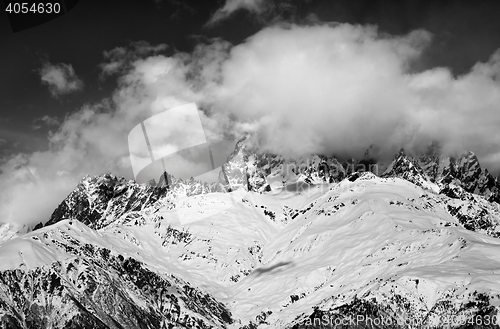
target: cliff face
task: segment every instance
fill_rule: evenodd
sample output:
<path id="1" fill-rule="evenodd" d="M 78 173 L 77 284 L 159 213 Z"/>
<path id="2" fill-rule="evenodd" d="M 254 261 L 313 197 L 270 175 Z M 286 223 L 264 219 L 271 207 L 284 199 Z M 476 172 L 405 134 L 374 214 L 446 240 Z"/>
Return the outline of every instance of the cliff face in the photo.
<path id="1" fill-rule="evenodd" d="M 281 188 L 292 185 L 296 186 L 309 185 L 338 182 L 345 178 L 348 169 L 346 164 L 346 168 L 333 156 L 325 157 L 327 156 L 313 155 L 295 158 L 284 158 L 283 156 L 270 154 L 257 154 L 246 149 L 244 139 L 237 143 L 235 150 L 228 158 L 228 160 L 223 166 L 220 175 L 220 181 L 234 189 L 243 188 L 248 191 L 261 192 L 268 192 L 275 188 Z"/>
<path id="2" fill-rule="evenodd" d="M 53 213 L 51 217 L 45 226 L 55 224 L 61 220 L 74 218 L 94 229 L 99 229 L 108 225 L 114 221 L 129 213 L 142 210 L 153 204 L 167 194 L 167 188 L 136 184 L 134 181 L 128 181 L 123 178 L 119 178 L 111 174 L 101 175 L 103 176 L 91 177 L 85 177 L 78 185 L 58 207 Z"/>
<path id="3" fill-rule="evenodd" d="M 446 327 L 446 321 L 454 320 L 451 327 L 498 328 L 493 323 L 500 304 L 500 280 L 497 272 L 500 267 L 500 205 L 494 201 L 498 185 L 470 152 L 455 158 L 443 156 L 436 148 L 416 157 L 399 152 L 381 177 L 355 170 L 376 163 L 369 154 L 359 161 L 341 162 L 333 157 L 314 155 L 292 159 L 270 154 L 256 154 L 245 148 L 242 140 L 221 170 L 220 183 L 209 184 L 170 177 L 156 184 L 141 185 L 110 175 L 84 178 L 55 211 L 47 223 L 28 233 L 17 231 L 11 226 L 0 226 L 3 241 L 0 245 L 0 322 L 4 328 L 315 328 L 342 323 L 345 328 L 387 328 L 390 323 L 399 328 Z"/>
<path id="4" fill-rule="evenodd" d="M 487 169 L 483 169 L 474 153 L 470 152 L 465 152 L 457 157 L 446 156 L 440 153 L 438 146 L 432 144 L 427 151 L 417 157 L 410 157 L 405 154 L 403 150 L 396 156 L 390 166 L 391 170 L 388 170 L 382 175 L 388 177 L 399 177 L 410 181 L 421 186 L 425 185 L 430 186 L 435 184 L 440 191 L 448 191 L 456 187 L 460 188 L 469 193 L 479 195 L 491 202 L 500 203 L 500 183 L 491 175 Z"/>
<path id="5" fill-rule="evenodd" d="M 124 255 L 102 246 L 97 232 L 79 222 L 64 220 L 52 226 L 38 230 L 19 239 L 7 242 L 2 248 L 15 248 L 19 250 L 17 268 L 1 265 L 0 279 L 2 290 L 0 305 L 2 313 L 2 326 L 8 328 L 169 328 L 180 325 L 191 328 L 203 328 L 224 327 L 231 322 L 231 315 L 225 306 L 182 279 L 172 275 L 154 272 L 134 257 Z M 54 257 L 49 262 L 43 257 Z"/>
<path id="6" fill-rule="evenodd" d="M 449 156 L 442 154 L 438 143 L 432 143 L 425 152 L 415 156 L 407 155 L 403 149 L 397 154 L 389 165 L 377 162 L 373 155 L 377 153 L 376 147 L 372 145 L 362 159 L 353 159 L 341 162 L 332 156 L 313 155 L 288 159 L 278 155 L 266 154 L 256 154 L 246 149 L 244 140 L 238 142 L 234 152 L 230 155 L 220 174 L 220 182 L 235 189 L 240 188 L 257 192 L 269 191 L 273 188 L 281 188 L 292 184 L 308 186 L 318 184 L 339 182 L 353 172 L 385 168 L 384 172 L 377 172 L 382 177 L 399 177 L 420 186 L 437 191 L 450 189 L 450 185 L 462 188 L 466 192 L 479 195 L 491 202 L 500 203 L 500 181 L 493 176 L 487 169 L 483 169 L 474 153 L 466 152 L 457 157 Z"/>

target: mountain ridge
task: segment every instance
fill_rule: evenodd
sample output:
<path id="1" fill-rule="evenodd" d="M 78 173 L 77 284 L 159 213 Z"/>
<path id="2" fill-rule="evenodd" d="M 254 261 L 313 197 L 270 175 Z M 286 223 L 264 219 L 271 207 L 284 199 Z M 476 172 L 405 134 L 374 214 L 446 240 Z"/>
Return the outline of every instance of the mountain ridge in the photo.
<path id="1" fill-rule="evenodd" d="M 458 328 L 464 320 L 473 328 L 499 328 L 493 321 L 500 308 L 500 280 L 497 273 L 500 263 L 500 206 L 492 196 L 497 193 L 474 155 L 469 153 L 453 159 L 436 152 L 411 158 L 402 149 L 380 177 L 356 170 L 378 164 L 368 152 L 362 159 L 341 162 L 332 156 L 315 155 L 290 159 L 270 154 L 257 154 L 247 149 L 243 139 L 222 167 L 219 183 L 210 184 L 168 176 L 156 184 L 140 184 L 108 174 L 84 178 L 54 212 L 48 222 L 25 234 L 12 235 L 12 227 L 5 227 L 6 240 L 0 244 L 0 321 L 2 327 L 15 328 L 39 327 L 156 328 L 314 328 L 341 323 L 347 328 L 385 328 L 389 322 L 396 328 L 419 328 L 423 325 L 443 326 L 453 318 Z"/>

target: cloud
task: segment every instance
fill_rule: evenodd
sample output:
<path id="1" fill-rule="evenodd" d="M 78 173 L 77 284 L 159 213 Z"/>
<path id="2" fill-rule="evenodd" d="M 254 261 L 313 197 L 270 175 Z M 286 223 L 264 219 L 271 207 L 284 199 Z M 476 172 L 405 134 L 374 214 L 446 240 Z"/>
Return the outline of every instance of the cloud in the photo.
<path id="1" fill-rule="evenodd" d="M 7 144 L 7 140 L 0 138 L 0 146 Z"/>
<path id="2" fill-rule="evenodd" d="M 52 64 L 46 61 L 43 66 L 39 71 L 41 78 L 42 83 L 48 86 L 50 92 L 53 97 L 57 98 L 63 95 L 82 90 L 84 86 L 83 81 L 77 77 L 73 68 L 71 64 L 59 63 L 61 64 Z"/>
<path id="3" fill-rule="evenodd" d="M 212 25 L 228 18 L 234 13 L 240 10 L 245 10 L 256 15 L 257 20 L 263 23 L 272 23 L 281 21 L 285 19 L 289 21 L 295 21 L 297 14 L 297 8 L 303 4 L 312 1 L 310 0 L 300 0 L 302 1 L 284 0 L 226 0 L 225 5 L 216 11 L 207 24 L 208 25 Z M 308 19 L 314 18 L 311 15 Z"/>
<path id="4" fill-rule="evenodd" d="M 439 67 L 420 72 L 411 71 L 414 64 L 433 40 L 429 32 L 418 30 L 401 37 L 379 33 L 376 27 L 344 24 L 318 24 L 311 26 L 281 25 L 265 28 L 236 47 L 223 40 L 217 39 L 198 45 L 192 53 L 179 52 L 169 56 L 145 51 L 143 56 L 138 55 L 135 47 L 114 50 L 108 61 L 121 63 L 118 68 L 108 71 L 118 75 L 118 87 L 110 97 L 98 103 L 87 105 L 64 119 L 54 132 L 49 133 L 50 150 L 28 154 L 18 154 L 0 167 L 0 186 L 9 186 L 0 192 L 0 219 L 31 224 L 47 220 L 52 211 L 85 174 L 94 175 L 109 172 L 133 179 L 128 148 L 127 136 L 130 130 L 143 120 L 175 106 L 196 102 L 201 110 L 200 115 L 207 138 L 212 141 L 247 135 L 255 150 L 293 156 L 311 153 L 332 154 L 344 157 L 362 155 L 371 144 L 376 144 L 383 154 L 390 154 L 403 147 L 410 151 L 420 150 L 434 140 L 440 141 L 447 152 L 474 151 L 482 164 L 493 170 L 500 170 L 500 117 L 497 112 L 500 101 L 500 52 L 494 53 L 488 61 L 476 64 L 464 75 L 456 76 L 447 68 Z M 179 167 L 189 167 L 188 163 L 179 161 Z"/>
<path id="5" fill-rule="evenodd" d="M 207 81 L 204 87 L 205 99 L 209 99 L 211 111 L 223 117 L 232 118 L 235 133 L 251 132 L 257 150 L 293 155 L 312 153 L 335 154 L 339 156 L 360 156 L 372 144 L 379 145 L 382 154 L 389 155 L 404 146 L 409 152 L 424 149 L 433 140 L 440 141 L 446 152 L 452 153 L 470 149 L 478 155 L 483 164 L 494 170 L 500 169 L 497 159 L 500 153 L 500 118 L 497 105 L 500 101 L 500 52 L 495 52 L 487 62 L 477 64 L 466 74 L 456 77 L 448 68 L 437 68 L 421 72 L 411 72 L 412 64 L 416 62 L 431 42 L 431 35 L 425 31 L 414 31 L 404 36 L 393 36 L 379 33 L 375 26 L 356 26 L 345 24 L 308 26 L 277 26 L 264 29 L 244 43 L 217 53 L 213 44 L 206 48 L 199 49 L 200 58 L 218 58 L 220 62 L 209 60 L 215 67 L 206 66 L 198 77 L 198 81 Z"/>
<path id="6" fill-rule="evenodd" d="M 233 116 L 242 130 L 256 131 L 260 141 L 255 141 L 261 150 L 291 154 L 336 152 L 341 154 L 361 152 L 372 143 L 380 144 L 403 139 L 395 135 L 406 132 L 405 99 L 409 93 L 402 83 L 405 77 L 404 72 L 429 41 L 430 35 L 423 31 L 416 31 L 407 36 L 384 38 L 379 35 L 374 27 L 366 27 L 346 25 L 326 26 L 307 27 L 276 27 L 263 30 L 243 44 L 231 49 L 229 57 L 220 67 L 223 84 L 216 87 L 214 109 Z M 402 126 L 400 130 L 391 129 Z"/>
<path id="7" fill-rule="evenodd" d="M 101 69 L 101 80 L 109 76 L 124 72 L 130 69 L 133 62 L 148 55 L 152 55 L 160 53 L 169 48 L 166 44 L 161 44 L 154 46 L 145 41 L 140 41 L 136 42 L 132 42 L 128 47 L 117 47 L 109 51 L 104 51 L 104 57 L 107 61 L 98 65 Z"/>
<path id="8" fill-rule="evenodd" d="M 159 112 L 174 106 L 184 104 L 186 99 L 193 99 L 189 86 L 181 84 L 186 70 L 180 55 L 173 58 L 154 56 L 144 59 L 137 59 L 130 64 L 129 70 L 120 76 L 118 89 L 109 97 L 95 104 L 86 105 L 76 112 L 66 116 L 59 126 L 49 134 L 49 150 L 29 154 L 17 154 L 1 165 L 0 186 L 5 187 L 0 192 L 0 217 L 2 222 L 15 222 L 32 225 L 42 221 L 47 221 L 54 209 L 76 186 L 85 175 L 96 175 L 108 172 L 133 179 L 127 141 L 128 134 L 132 128 L 143 120 Z M 159 91 L 168 86 L 161 80 L 164 74 L 171 76 L 175 80 L 171 92 L 177 94 L 158 98 Z M 181 167 L 188 165 L 182 162 Z M 43 121 L 53 121 L 47 118 Z"/>
<path id="9" fill-rule="evenodd" d="M 45 116 L 38 118 L 35 119 L 32 124 L 32 128 L 36 130 L 42 128 L 43 125 L 50 126 L 48 127 L 58 126 L 60 123 L 58 118 L 54 116 L 45 115 Z"/>
<path id="10" fill-rule="evenodd" d="M 263 6 L 264 0 L 226 0 L 225 4 L 222 8 L 218 9 L 214 15 L 211 20 L 212 23 L 226 18 L 234 12 L 238 10 L 243 9 L 256 13 L 260 13 L 264 10 Z"/>

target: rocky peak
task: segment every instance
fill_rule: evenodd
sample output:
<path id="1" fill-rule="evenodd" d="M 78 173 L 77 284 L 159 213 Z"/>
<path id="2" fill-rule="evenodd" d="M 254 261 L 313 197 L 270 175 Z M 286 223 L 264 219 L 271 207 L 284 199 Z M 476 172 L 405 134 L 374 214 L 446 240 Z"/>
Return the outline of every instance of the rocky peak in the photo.
<path id="1" fill-rule="evenodd" d="M 443 155 L 440 143 L 433 141 L 427 148 L 418 158 L 421 168 L 423 169 L 430 181 L 434 183 L 438 181 L 442 178 L 445 168 L 449 167 L 450 161 L 450 157 Z"/>
<path id="2" fill-rule="evenodd" d="M 473 152 L 465 152 L 457 158 L 452 157 L 450 163 L 449 167 L 443 172 L 444 176 L 443 180 L 447 182 L 450 180 L 457 180 L 461 182 L 461 186 L 468 192 L 473 192 L 475 189 L 477 181 L 482 172 L 481 165 L 480 167 L 479 161 Z"/>
<path id="3" fill-rule="evenodd" d="M 243 138 L 237 142 L 234 150 L 229 156 L 226 162 L 222 165 L 220 174 L 219 175 L 219 182 L 220 182 L 228 187 L 229 191 L 235 190 L 239 188 L 249 189 L 248 185 L 247 172 L 248 151 L 246 149 L 245 144 L 246 138 Z"/>
<path id="4" fill-rule="evenodd" d="M 421 167 L 419 163 L 415 158 L 408 156 L 402 148 L 396 155 L 392 162 L 386 170 L 381 176 L 384 177 L 396 177 L 404 179 L 422 187 L 426 187 L 428 178 L 425 172 Z"/>
<path id="5" fill-rule="evenodd" d="M 147 184 L 141 184 L 108 174 L 92 177 L 86 176 L 58 207 L 45 225 L 51 225 L 63 219 L 74 218 L 93 228 L 97 229 L 107 226 L 125 213 L 145 209 L 169 194 L 173 199 L 177 196 L 187 196 L 215 192 L 226 192 L 242 188 L 248 191 L 262 192 L 293 185 L 307 186 L 317 184 L 339 182 L 349 174 L 360 170 L 360 165 L 367 167 L 377 162 L 372 155 L 377 152 L 376 146 L 371 146 L 361 161 L 355 161 L 341 163 L 333 156 L 313 155 L 287 159 L 279 155 L 267 154 L 258 154 L 248 149 L 246 143 L 246 137 L 237 142 L 234 150 L 221 168 L 219 176 L 219 183 L 206 183 L 191 179 L 187 180 L 177 179 L 171 175 L 164 173 L 159 178 L 158 184 L 153 180 Z M 402 148 L 380 177 L 398 177 L 409 181 L 419 186 L 436 191 L 450 191 L 450 184 L 463 188 L 466 192 L 482 195 L 489 201 L 500 203 L 500 182 L 491 175 L 486 169 L 482 169 L 474 153 L 467 152 L 455 158 L 444 156 L 438 143 L 432 143 L 426 151 L 417 157 L 410 157 Z"/>
<path id="6" fill-rule="evenodd" d="M 464 152 L 460 156 L 456 157 L 447 156 L 442 153 L 441 147 L 438 142 L 434 142 L 429 145 L 426 151 L 416 157 L 408 156 L 403 149 L 396 155 L 393 161 L 382 175 L 382 177 L 397 177 L 405 179 L 417 185 L 430 188 L 434 190 L 438 190 L 442 193 L 449 194 L 449 191 L 454 190 L 451 185 L 462 188 L 466 192 L 480 195 L 486 198 L 488 201 L 500 203 L 500 185 L 488 171 L 487 169 L 482 169 L 476 155 L 472 152 Z"/>
<path id="7" fill-rule="evenodd" d="M 262 192 L 296 183 L 317 184 L 339 182 L 348 175 L 360 171 L 369 171 L 373 165 L 384 167 L 376 159 L 378 148 L 372 144 L 361 160 L 352 159 L 341 163 L 333 156 L 312 155 L 304 157 L 286 159 L 282 156 L 270 154 L 258 154 L 247 149 L 245 137 L 237 143 L 234 151 L 222 167 L 219 180 L 231 190 L 242 188 L 253 191 Z M 408 155 L 403 148 L 398 152 L 391 163 L 383 173 L 381 177 L 398 177 L 409 181 L 417 185 L 437 192 L 442 189 L 448 189 L 450 182 L 468 192 L 482 195 L 491 201 L 499 200 L 499 184 L 488 171 L 482 169 L 477 158 L 473 152 L 466 152 L 455 158 L 443 154 L 439 142 L 433 142 L 428 147 L 426 151 L 415 157 Z"/>
<path id="8" fill-rule="evenodd" d="M 487 169 L 482 169 L 477 156 L 472 152 L 466 152 L 456 158 L 451 157 L 450 162 L 448 167 L 444 168 L 443 172 L 443 176 L 440 182 L 443 186 L 452 183 L 463 188 L 467 192 L 481 195 L 491 202 L 496 202 L 500 203 L 500 186 L 493 176 L 489 172 Z"/>
<path id="9" fill-rule="evenodd" d="M 133 181 L 128 181 L 124 178 L 115 176 L 111 174 L 98 175 L 100 176 L 91 177 L 87 176 L 83 178 L 77 186 L 64 200 L 56 209 L 45 226 L 54 224 L 64 219 L 76 219 L 81 222 L 92 228 L 97 229 L 107 226 L 124 214 L 128 212 L 141 210 L 157 201 L 161 197 L 167 194 L 167 189 L 160 186 L 153 187 L 148 185 L 138 184 Z"/>
<path id="10" fill-rule="evenodd" d="M 426 174 L 431 181 L 437 183 L 448 184 L 452 182 L 458 186 L 460 186 L 469 192 L 474 192 L 478 181 L 481 177 L 483 171 L 476 156 L 473 152 L 465 152 L 457 157 L 444 155 L 442 152 L 441 145 L 437 142 L 432 142 L 427 149 L 427 150 L 418 156 L 418 161 Z"/>
<path id="11" fill-rule="evenodd" d="M 285 158 L 280 155 L 264 153 L 260 154 L 246 148 L 246 139 L 244 138 L 237 143 L 234 152 L 229 156 L 227 161 L 222 167 L 219 177 L 219 181 L 226 185 L 232 190 L 243 188 L 248 191 L 263 192 L 269 191 L 275 188 L 281 188 L 287 185 L 300 184 L 306 183 L 306 185 L 338 182 L 346 177 L 346 170 L 340 162 L 333 156 L 313 155 L 291 158 Z"/>

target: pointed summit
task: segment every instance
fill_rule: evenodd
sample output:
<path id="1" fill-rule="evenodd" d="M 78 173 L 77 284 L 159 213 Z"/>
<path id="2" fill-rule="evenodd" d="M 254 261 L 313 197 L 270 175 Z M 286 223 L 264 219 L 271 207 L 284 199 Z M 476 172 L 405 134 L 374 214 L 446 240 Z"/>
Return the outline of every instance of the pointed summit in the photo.
<path id="1" fill-rule="evenodd" d="M 166 194 L 166 190 L 159 188 L 137 183 L 133 181 L 128 181 L 122 177 L 117 177 L 111 174 L 106 174 L 93 177 L 87 176 L 82 179 L 75 189 L 69 194 L 52 214 L 50 220 L 44 225 L 47 226 L 53 224 L 65 219 L 75 219 L 94 229 L 99 229 L 107 226 L 117 220 L 124 214 L 131 211 L 139 210 L 154 203 Z"/>
<path id="2" fill-rule="evenodd" d="M 424 171 L 429 178 L 431 182 L 437 182 L 442 178 L 444 169 L 449 166 L 450 161 L 450 157 L 442 155 L 442 148 L 440 142 L 434 141 L 427 147 L 426 151 L 421 154 L 418 159 L 421 166 Z"/>
<path id="3" fill-rule="evenodd" d="M 171 175 L 169 175 L 166 171 L 162 173 L 163 174 L 159 177 L 159 181 L 157 186 L 160 187 L 171 188 L 173 182 L 172 182 L 174 177 Z"/>
<path id="4" fill-rule="evenodd" d="M 381 176 L 385 178 L 390 177 L 397 177 L 411 182 L 416 185 L 426 188 L 430 188 L 427 176 L 416 159 L 413 158 L 406 155 L 404 148 L 400 148 L 402 149 L 397 153 L 392 162 L 387 169 Z"/>
<path id="5" fill-rule="evenodd" d="M 478 159 L 474 153 L 469 151 L 462 154 L 457 160 L 455 164 L 455 168 L 457 176 L 456 177 L 460 179 L 464 185 L 464 189 L 470 192 L 474 192 L 474 191 L 477 186 L 477 181 L 480 177 L 483 172 L 480 164 Z"/>
<path id="6" fill-rule="evenodd" d="M 244 137 L 237 142 L 234 150 L 229 156 L 226 162 L 222 165 L 220 174 L 219 175 L 219 181 L 223 184 L 228 186 L 231 191 L 239 188 L 243 188 L 248 190 L 247 169 L 248 154 L 245 149 L 245 142 L 248 138 Z"/>
<path id="7" fill-rule="evenodd" d="M 491 202 L 495 202 L 500 203 L 500 185 L 487 169 L 482 169 L 478 159 L 474 152 L 463 152 L 458 158 L 450 157 L 447 165 L 442 168 L 442 175 L 438 181 L 443 190 L 447 188 L 449 184 L 452 184 L 463 188 L 466 192 L 481 195 Z"/>

